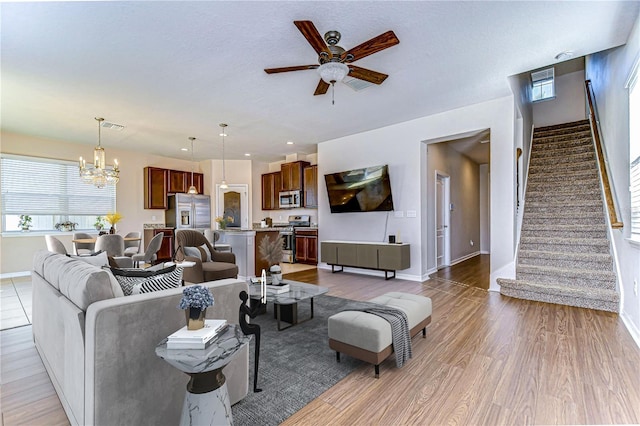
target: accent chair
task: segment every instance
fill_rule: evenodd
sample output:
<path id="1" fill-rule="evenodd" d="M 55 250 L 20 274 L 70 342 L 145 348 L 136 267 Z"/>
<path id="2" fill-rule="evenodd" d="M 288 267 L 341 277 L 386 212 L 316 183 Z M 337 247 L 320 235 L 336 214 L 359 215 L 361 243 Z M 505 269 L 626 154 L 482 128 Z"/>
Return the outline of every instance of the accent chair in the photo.
<path id="1" fill-rule="evenodd" d="M 45 239 L 48 251 L 65 255 L 67 254 L 67 251 L 63 243 L 57 238 L 51 235 L 45 235 Z"/>
<path id="2" fill-rule="evenodd" d="M 235 262 L 235 254 L 228 252 L 222 252 L 215 250 L 204 235 L 200 231 L 188 230 L 178 230 L 176 233 L 176 243 L 177 247 L 176 258 L 179 261 L 184 260 L 196 262 L 194 267 L 184 268 L 183 277 L 185 281 L 193 283 L 199 283 L 229 278 L 237 278 L 238 268 Z"/>
<path id="3" fill-rule="evenodd" d="M 136 241 L 125 241 L 124 244 L 125 244 L 124 255 L 131 257 L 136 254 L 140 253 L 141 240 Z M 125 238 L 141 238 L 141 232 L 130 232 L 125 235 Z"/>
<path id="4" fill-rule="evenodd" d="M 147 263 L 151 264 L 157 260 L 157 253 L 160 249 L 162 244 L 162 240 L 164 236 L 164 232 L 160 232 L 153 237 L 150 241 L 144 253 L 132 255 L 131 260 L 132 258 L 135 267 L 139 267 L 139 262 Z"/>
<path id="5" fill-rule="evenodd" d="M 95 249 L 95 243 L 74 243 L 74 251 L 76 255 L 86 255 L 94 253 Z M 73 240 L 80 239 L 91 239 L 95 237 L 87 233 L 77 232 L 73 234 Z"/>

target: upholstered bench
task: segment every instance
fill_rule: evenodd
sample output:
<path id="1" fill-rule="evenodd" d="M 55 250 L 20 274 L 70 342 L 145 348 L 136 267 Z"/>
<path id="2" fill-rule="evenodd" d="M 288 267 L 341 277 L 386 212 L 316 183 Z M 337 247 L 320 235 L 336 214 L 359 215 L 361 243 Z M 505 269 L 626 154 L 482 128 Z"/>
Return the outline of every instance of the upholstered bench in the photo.
<path id="1" fill-rule="evenodd" d="M 328 318 L 329 347 L 336 351 L 336 359 L 340 362 L 340 352 L 375 365 L 375 378 L 379 377 L 379 364 L 393 353 L 391 325 L 384 319 L 374 314 L 357 311 L 342 311 Z M 368 301 L 371 302 L 399 309 L 406 313 L 410 330 L 410 334 L 413 338 L 420 330 L 426 338 L 426 326 L 431 322 L 432 306 L 431 299 L 427 297 L 399 292 L 390 292 Z"/>

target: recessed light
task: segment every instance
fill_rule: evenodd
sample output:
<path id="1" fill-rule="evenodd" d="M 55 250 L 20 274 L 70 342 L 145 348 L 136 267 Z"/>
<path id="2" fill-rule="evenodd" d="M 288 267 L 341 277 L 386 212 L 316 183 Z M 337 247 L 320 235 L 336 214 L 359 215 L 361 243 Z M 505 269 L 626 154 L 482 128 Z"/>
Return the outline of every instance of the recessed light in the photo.
<path id="1" fill-rule="evenodd" d="M 181 148 L 181 151 L 187 151 L 190 149 L 186 148 Z"/>
<path id="2" fill-rule="evenodd" d="M 555 57 L 556 60 L 564 60 L 569 58 L 573 56 L 573 51 L 565 51 L 558 53 Z"/>
<path id="3" fill-rule="evenodd" d="M 252 154 L 248 153 L 243 154 L 247 157 L 252 156 L 250 155 Z"/>
<path id="4" fill-rule="evenodd" d="M 288 145 L 292 145 L 295 143 L 291 141 L 287 141 L 286 144 Z"/>

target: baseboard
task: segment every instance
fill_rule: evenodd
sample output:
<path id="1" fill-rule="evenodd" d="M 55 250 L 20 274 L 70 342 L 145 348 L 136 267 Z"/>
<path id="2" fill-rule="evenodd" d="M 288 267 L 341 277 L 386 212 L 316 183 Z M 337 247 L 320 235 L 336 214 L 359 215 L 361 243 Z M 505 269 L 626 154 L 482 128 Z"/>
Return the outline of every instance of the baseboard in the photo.
<path id="1" fill-rule="evenodd" d="M 32 272 L 28 271 L 21 271 L 19 272 L 6 273 L 0 274 L 0 279 L 4 279 L 17 277 L 30 276 Z"/>
<path id="2" fill-rule="evenodd" d="M 631 335 L 639 349 L 640 347 L 640 330 L 636 326 L 629 316 L 623 311 L 620 316 L 627 329 Z"/>
<path id="3" fill-rule="evenodd" d="M 448 266 L 452 266 L 472 258 L 481 254 L 480 251 L 477 251 L 472 253 L 454 260 L 455 261 L 450 262 L 450 265 Z"/>
<path id="4" fill-rule="evenodd" d="M 384 278 L 385 276 L 384 271 L 374 270 L 370 269 L 360 268 L 343 267 L 343 272 L 358 274 L 363 275 L 374 276 Z M 424 281 L 421 276 L 417 275 L 404 274 L 396 272 L 396 279 L 401 279 L 403 280 L 420 282 Z M 331 270 L 331 266 L 323 263 L 324 264 L 318 264 L 317 269 Z M 391 282 L 394 279 L 390 279 Z"/>

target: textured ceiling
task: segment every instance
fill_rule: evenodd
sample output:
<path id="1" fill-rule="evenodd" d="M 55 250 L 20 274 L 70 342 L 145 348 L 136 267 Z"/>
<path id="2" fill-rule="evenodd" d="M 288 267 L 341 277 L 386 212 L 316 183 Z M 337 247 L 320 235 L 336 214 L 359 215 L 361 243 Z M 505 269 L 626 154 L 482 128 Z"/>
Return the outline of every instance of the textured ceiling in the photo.
<path id="1" fill-rule="evenodd" d="M 481 2 L 201 2 L 83 2 L 1 3 L 2 59 L 2 130 L 94 145 L 97 139 L 96 115 L 126 127 L 124 131 L 103 130 L 102 137 L 104 148 L 117 147 L 188 159 L 190 154 L 179 150 L 189 145 L 188 136 L 196 136 L 195 159 L 221 158 L 220 122 L 228 123 L 227 158 L 244 158 L 246 152 L 258 161 L 276 161 L 291 153 L 312 153 L 320 142 L 508 95 L 508 76 L 552 64 L 557 53 L 571 49 L 577 57 L 624 44 L 638 13 L 639 2 Z M 312 96 L 319 79 L 314 70 L 267 75 L 263 68 L 316 63 L 317 55 L 293 24 L 293 20 L 312 20 L 321 34 L 333 29 L 342 32 L 341 46 L 348 49 L 391 29 L 397 34 L 400 44 L 354 63 L 390 75 L 383 84 L 357 92 L 341 83 L 335 86 L 335 105 L 331 105 L 331 90 L 325 96 Z"/>

